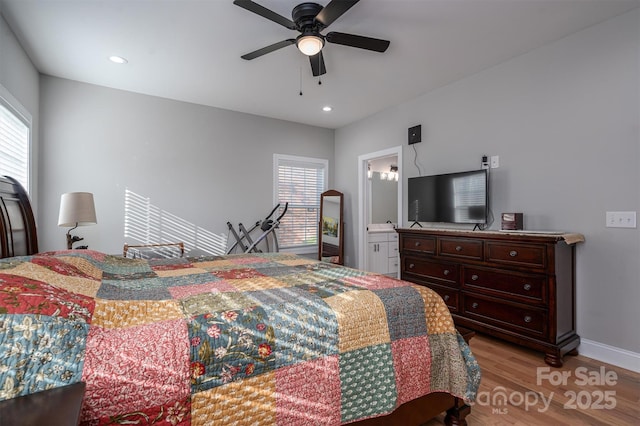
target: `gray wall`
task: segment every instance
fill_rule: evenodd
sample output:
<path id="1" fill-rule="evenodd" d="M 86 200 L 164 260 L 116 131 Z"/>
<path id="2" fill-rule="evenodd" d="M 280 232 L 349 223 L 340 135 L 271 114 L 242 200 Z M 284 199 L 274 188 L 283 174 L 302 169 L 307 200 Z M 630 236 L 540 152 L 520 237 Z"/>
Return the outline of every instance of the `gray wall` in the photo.
<path id="1" fill-rule="evenodd" d="M 273 207 L 273 153 L 328 159 L 332 170 L 334 130 L 320 128 L 111 89 L 47 76 L 41 76 L 41 155 L 45 160 L 40 163 L 40 200 L 39 233 L 41 250 L 65 249 L 64 229 L 56 227 L 60 196 L 63 192 L 86 191 L 94 193 L 98 225 L 82 227 L 75 231 L 91 248 L 110 253 L 120 253 L 124 242 L 125 190 L 151 205 L 152 226 L 160 223 L 164 230 L 191 245 L 194 241 L 199 248 L 205 248 L 205 243 L 227 235 L 226 222 L 251 224 L 267 215 Z M 135 211 L 145 210 L 145 206 L 136 205 Z M 143 221 L 147 218 L 139 215 L 133 219 Z M 130 220 L 134 228 L 141 224 Z"/>
<path id="2" fill-rule="evenodd" d="M 6 88 L 14 98 L 18 100 L 21 104 L 32 116 L 32 163 L 30 180 L 31 184 L 31 195 L 33 209 L 37 212 L 38 208 L 37 201 L 37 192 L 38 170 L 37 166 L 38 162 L 39 108 L 39 74 L 6 22 L 0 14 L 0 84 Z M 4 174 L 1 169 L 0 174 Z"/>
<path id="3" fill-rule="evenodd" d="M 640 290 L 640 237 L 638 229 L 605 228 L 605 211 L 640 211 L 640 158 L 639 105 L 640 83 L 640 15 L 636 10 L 560 40 L 336 131 L 336 187 L 346 194 L 345 221 L 357 224 L 357 156 L 398 145 L 404 145 L 403 179 L 419 175 L 414 163 L 414 152 L 407 144 L 407 127 L 422 123 L 422 143 L 415 145 L 423 175 L 479 168 L 482 154 L 500 155 L 500 167 L 491 172 L 491 206 L 496 219 L 492 228 L 498 228 L 500 212 L 525 212 L 525 227 L 530 229 L 563 230 L 584 233 L 587 242 L 577 247 L 577 311 L 578 331 L 585 341 L 594 341 L 640 354 L 639 312 Z M 346 244 L 347 256 L 354 263 L 358 257 L 356 244 Z M 355 241 L 357 233 L 354 227 L 347 227 L 346 241 Z M 402 199 L 407 202 L 406 188 Z"/>

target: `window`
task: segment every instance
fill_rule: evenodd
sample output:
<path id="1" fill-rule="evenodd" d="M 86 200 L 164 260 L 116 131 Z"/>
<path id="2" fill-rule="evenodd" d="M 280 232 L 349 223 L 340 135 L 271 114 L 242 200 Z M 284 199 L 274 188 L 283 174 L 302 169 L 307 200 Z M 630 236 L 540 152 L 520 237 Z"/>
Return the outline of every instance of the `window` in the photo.
<path id="1" fill-rule="evenodd" d="M 29 184 L 29 165 L 31 122 L 31 117 L 22 106 L 4 87 L 0 85 L 0 174 L 11 176 L 20 182 L 28 193 L 30 189 Z"/>
<path id="2" fill-rule="evenodd" d="M 328 160 L 290 156 L 274 154 L 274 193 L 275 203 L 281 203 L 281 210 L 288 201 L 288 210 L 281 222 L 278 234 L 278 239 L 280 248 L 304 252 L 306 248 L 317 248 L 320 194 L 326 190 L 328 175 Z"/>

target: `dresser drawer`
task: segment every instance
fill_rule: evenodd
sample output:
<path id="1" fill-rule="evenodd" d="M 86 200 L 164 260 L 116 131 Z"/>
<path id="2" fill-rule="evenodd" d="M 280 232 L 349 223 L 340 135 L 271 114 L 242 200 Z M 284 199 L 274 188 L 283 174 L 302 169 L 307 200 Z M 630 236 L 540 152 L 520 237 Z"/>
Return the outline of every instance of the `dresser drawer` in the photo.
<path id="1" fill-rule="evenodd" d="M 547 312 L 541 309 L 531 308 L 524 305 L 504 303 L 499 300 L 470 294 L 465 292 L 463 295 L 463 302 L 462 306 L 463 314 L 469 318 L 479 320 L 485 323 L 537 337 L 545 336 L 548 319 Z"/>
<path id="2" fill-rule="evenodd" d="M 514 265 L 520 265 L 530 267 L 547 268 L 547 247 L 543 244 L 522 244 L 510 243 L 486 242 L 487 252 L 486 261 Z"/>
<path id="3" fill-rule="evenodd" d="M 443 256 L 478 260 L 482 260 L 483 256 L 483 242 L 480 240 L 471 240 L 459 238 L 439 238 L 439 255 Z"/>
<path id="4" fill-rule="evenodd" d="M 429 289 L 430 288 L 440 295 L 443 300 L 451 312 L 457 312 L 458 310 L 459 291 L 451 288 L 435 285 L 429 285 Z"/>
<path id="5" fill-rule="evenodd" d="M 514 298 L 541 304 L 546 302 L 547 298 L 545 288 L 547 282 L 546 277 L 541 275 L 521 274 L 510 272 L 503 272 L 497 270 L 464 266 L 462 273 L 462 287 L 470 290 L 488 293 L 495 293 L 496 296 L 501 297 Z"/>
<path id="6" fill-rule="evenodd" d="M 417 237 L 410 236 L 402 238 L 402 251 L 417 251 L 421 252 L 434 254 L 436 250 L 436 239 L 429 237 Z"/>
<path id="7" fill-rule="evenodd" d="M 435 280 L 449 286 L 453 286 L 458 287 L 459 266 L 455 264 L 451 264 L 443 262 L 439 262 L 410 257 L 405 257 L 402 262 L 403 271 L 414 276 L 419 276 L 428 280 Z"/>

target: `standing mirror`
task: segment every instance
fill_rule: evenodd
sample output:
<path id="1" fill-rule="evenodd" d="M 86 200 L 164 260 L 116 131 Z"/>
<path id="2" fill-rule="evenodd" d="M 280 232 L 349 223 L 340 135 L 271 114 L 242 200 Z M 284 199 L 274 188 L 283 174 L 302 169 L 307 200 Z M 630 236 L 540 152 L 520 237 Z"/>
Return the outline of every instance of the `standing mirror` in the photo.
<path id="1" fill-rule="evenodd" d="M 333 190 L 329 190 L 321 194 L 320 199 L 320 214 L 318 246 L 318 259 L 324 261 L 341 265 L 344 264 L 344 250 L 343 197 L 343 193 Z"/>

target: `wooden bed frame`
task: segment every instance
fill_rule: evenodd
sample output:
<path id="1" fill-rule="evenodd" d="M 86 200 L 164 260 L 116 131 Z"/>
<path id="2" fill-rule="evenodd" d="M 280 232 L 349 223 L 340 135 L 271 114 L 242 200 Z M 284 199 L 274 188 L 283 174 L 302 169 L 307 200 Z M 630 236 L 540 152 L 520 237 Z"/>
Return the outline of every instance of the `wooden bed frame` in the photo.
<path id="1" fill-rule="evenodd" d="M 9 257 L 34 254 L 38 252 L 38 246 L 35 220 L 28 195 L 20 183 L 11 177 L 4 176 L 0 178 L 0 253 L 2 258 Z"/>
<path id="2" fill-rule="evenodd" d="M 420 425 L 424 423 L 446 411 L 445 421 L 445 425 L 450 426 L 454 425 L 467 426 L 465 418 L 470 412 L 470 406 L 466 405 L 461 399 L 446 393 L 440 392 L 436 392 L 405 403 L 400 406 L 393 412 L 385 416 L 377 417 L 352 423 L 353 425 L 364 426 L 375 426 Z"/>
<path id="3" fill-rule="evenodd" d="M 20 183 L 8 176 L 0 177 L 0 236 L 1 258 L 34 254 L 38 252 L 36 224 L 28 195 Z M 467 425 L 465 418 L 470 413 L 470 407 L 459 398 L 443 392 L 436 392 L 402 404 L 390 415 L 358 421 L 350 424 L 361 426 L 375 426 L 418 425 L 422 424 L 446 411 L 445 425 Z"/>

